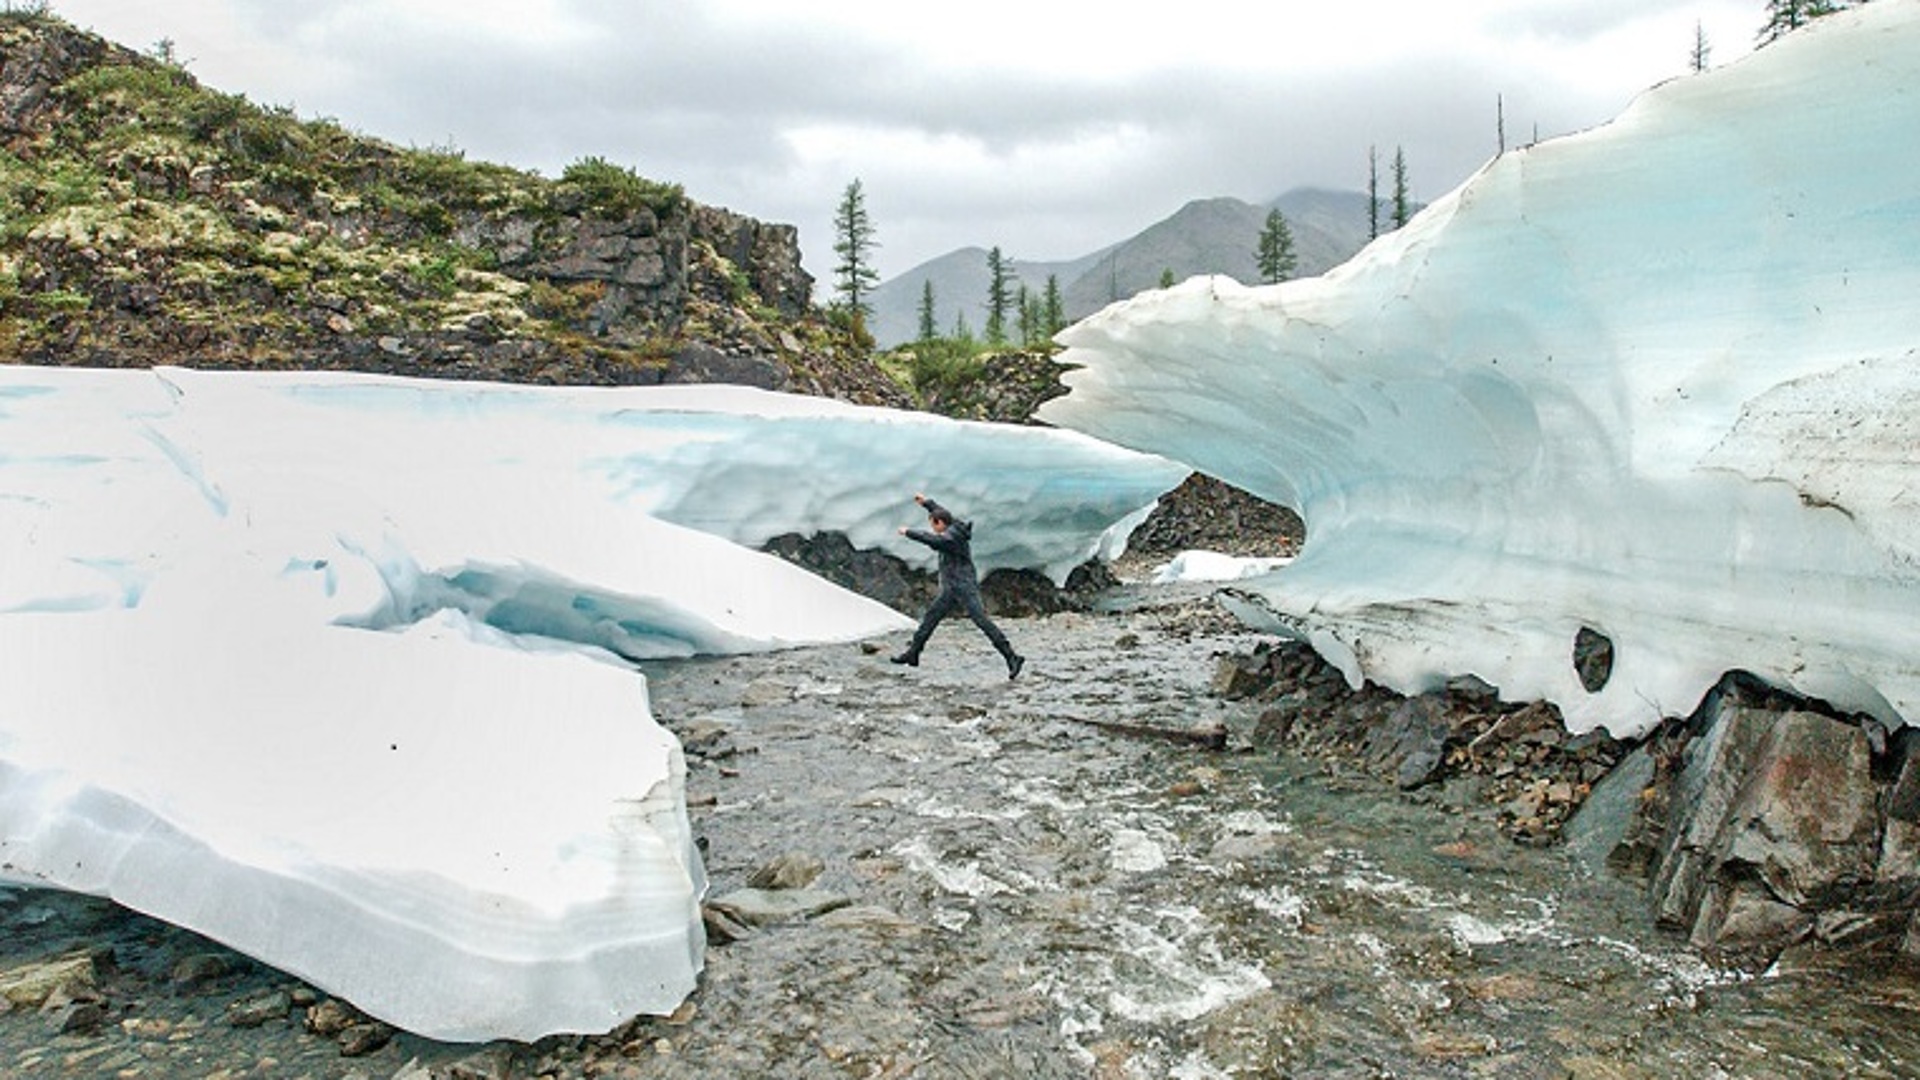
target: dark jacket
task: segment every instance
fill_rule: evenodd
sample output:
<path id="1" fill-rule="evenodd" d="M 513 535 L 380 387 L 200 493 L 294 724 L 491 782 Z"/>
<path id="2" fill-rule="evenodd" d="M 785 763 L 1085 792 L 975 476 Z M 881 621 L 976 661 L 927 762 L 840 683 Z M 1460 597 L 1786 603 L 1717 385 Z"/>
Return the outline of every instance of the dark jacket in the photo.
<path id="1" fill-rule="evenodd" d="M 976 571 L 971 558 L 970 543 L 971 523 L 955 519 L 951 522 L 943 534 L 926 529 L 909 529 L 905 536 L 932 548 L 939 553 L 939 578 L 942 591 L 978 591 Z M 931 499 L 926 499 L 923 504 L 929 515 L 944 509 Z"/>

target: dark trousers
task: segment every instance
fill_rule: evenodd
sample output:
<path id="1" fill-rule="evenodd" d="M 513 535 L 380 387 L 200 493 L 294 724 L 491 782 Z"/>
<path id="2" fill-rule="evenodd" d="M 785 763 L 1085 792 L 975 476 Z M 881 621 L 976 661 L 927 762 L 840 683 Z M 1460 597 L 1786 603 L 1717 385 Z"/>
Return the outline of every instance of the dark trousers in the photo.
<path id="1" fill-rule="evenodd" d="M 943 589 L 932 603 L 911 640 L 905 655 L 918 659 L 927 642 L 941 621 L 958 606 L 963 608 L 970 619 L 986 636 L 1000 654 L 1010 662 L 1015 654 L 1005 634 L 988 617 L 978 592 L 970 590 L 947 590 Z"/>

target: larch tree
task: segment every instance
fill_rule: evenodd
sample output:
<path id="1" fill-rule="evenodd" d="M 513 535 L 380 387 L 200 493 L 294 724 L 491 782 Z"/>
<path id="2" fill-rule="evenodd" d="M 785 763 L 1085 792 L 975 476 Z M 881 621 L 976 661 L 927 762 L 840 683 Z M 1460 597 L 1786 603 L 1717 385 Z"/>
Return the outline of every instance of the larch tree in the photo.
<path id="1" fill-rule="evenodd" d="M 878 273 L 871 263 L 872 252 L 878 245 L 875 239 L 875 229 L 867 210 L 861 181 L 856 178 L 845 189 L 835 212 L 833 250 L 839 260 L 834 269 L 834 287 L 842 309 L 862 323 L 873 313 L 867 297 L 878 282 Z"/>
<path id="2" fill-rule="evenodd" d="M 1393 222 L 1396 229 L 1405 226 L 1410 218 L 1411 208 L 1408 186 L 1408 172 L 1403 148 L 1397 145 L 1392 168 L 1393 192 Z"/>
<path id="3" fill-rule="evenodd" d="M 1757 36 L 1758 46 L 1765 46 L 1816 18 L 1830 14 L 1840 9 L 1844 5 L 1836 0 L 1769 0 L 1766 4 L 1766 20 Z"/>
<path id="4" fill-rule="evenodd" d="M 1280 282 L 1293 276 L 1297 267 L 1297 261 L 1291 229 L 1283 213 L 1274 207 L 1269 210 L 1257 243 L 1256 262 L 1262 281 L 1269 284 Z"/>
<path id="5" fill-rule="evenodd" d="M 1047 340 L 1049 340 L 1065 327 L 1064 307 L 1057 274 L 1049 274 L 1043 293 L 1042 308 Z"/>
<path id="6" fill-rule="evenodd" d="M 1015 309 L 1017 313 L 1017 337 L 1021 348 L 1028 348 L 1033 346 L 1039 334 L 1039 312 L 1037 298 L 1033 296 L 1027 285 L 1021 282 L 1016 290 Z"/>
<path id="7" fill-rule="evenodd" d="M 918 311 L 918 340 L 923 343 L 930 342 L 938 336 L 936 317 L 935 290 L 931 279 L 923 279 L 923 288 Z"/>
<path id="8" fill-rule="evenodd" d="M 1379 237 L 1379 211 L 1380 205 L 1378 175 L 1378 159 L 1377 148 L 1370 145 L 1368 157 L 1368 180 L 1367 184 L 1368 204 L 1368 232 L 1369 240 Z"/>
<path id="9" fill-rule="evenodd" d="M 991 346 L 1001 346 L 1006 344 L 1007 317 L 1013 301 L 1012 284 L 1012 273 L 1000 248 L 996 244 L 987 255 L 989 278 L 987 304 L 987 319 L 985 327 L 986 342 Z"/>

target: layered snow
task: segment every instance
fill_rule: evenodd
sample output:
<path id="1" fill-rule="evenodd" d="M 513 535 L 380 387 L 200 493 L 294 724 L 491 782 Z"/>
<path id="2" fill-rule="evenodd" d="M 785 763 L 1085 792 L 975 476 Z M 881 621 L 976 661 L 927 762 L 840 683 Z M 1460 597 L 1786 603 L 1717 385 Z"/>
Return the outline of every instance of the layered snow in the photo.
<path id="1" fill-rule="evenodd" d="M 1246 557 L 1196 549 L 1180 552 L 1171 560 L 1155 569 L 1151 580 L 1155 584 L 1197 583 L 1235 581 L 1271 573 L 1289 563 L 1290 558 Z"/>
<path id="2" fill-rule="evenodd" d="M 1723 672 L 1739 669 L 1897 725 L 1920 715 L 1920 257 L 1920 2 L 1889 0 L 1828 17 L 1736 64 L 1656 86 L 1608 126 L 1501 155 L 1457 190 L 1326 276 L 1257 289 L 1204 278 L 1114 306 L 1062 334 L 1071 393 L 1042 407 L 1043 419 L 1180 461 L 1302 512 L 1308 541 L 1292 565 L 1232 591 L 1234 609 L 1258 625 L 1307 639 L 1349 676 L 1413 693 L 1472 672 L 1514 697 L 1555 701 L 1572 727 L 1632 735 L 1692 708 Z M 1584 626 L 1614 643 L 1611 679 L 1591 693 L 1575 673 L 1572 642 Z"/>
<path id="3" fill-rule="evenodd" d="M 911 495 L 925 490 L 980 522 L 982 564 L 1054 572 L 1123 545 L 1126 533 L 1188 470 L 1068 432 L 974 424 L 734 388 L 554 389 L 328 374 L 78 370 L 0 366 L 0 879 L 100 894 L 220 940 L 418 1034 L 458 1041 L 606 1030 L 638 1012 L 669 1013 L 693 989 L 702 964 L 704 875 L 688 829 L 679 743 L 651 719 L 645 681 L 630 661 L 856 640 L 909 627 L 911 619 L 747 547 L 779 534 L 845 531 L 855 544 L 921 558 L 895 527 L 924 520 Z"/>

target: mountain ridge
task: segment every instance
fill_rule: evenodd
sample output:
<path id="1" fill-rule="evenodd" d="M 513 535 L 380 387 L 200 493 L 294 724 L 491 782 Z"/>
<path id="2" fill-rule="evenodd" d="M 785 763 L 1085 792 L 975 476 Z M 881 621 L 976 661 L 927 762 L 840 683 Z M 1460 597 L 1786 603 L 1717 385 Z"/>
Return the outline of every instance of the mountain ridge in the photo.
<path id="1" fill-rule="evenodd" d="M 1294 237 L 1298 277 L 1319 275 L 1352 257 L 1369 241 L 1365 193 L 1302 185 L 1260 205 L 1229 196 L 1199 197 L 1129 237 L 1069 260 L 1021 260 L 1002 249 L 1018 282 L 1036 293 L 1044 290 L 1049 275 L 1057 279 L 1067 320 L 1085 318 L 1108 304 L 1159 285 L 1163 273 L 1171 271 L 1177 280 L 1200 274 L 1224 274 L 1249 285 L 1259 280 L 1255 249 L 1269 209 L 1281 210 Z M 961 320 L 976 337 L 984 329 L 989 278 L 986 247 L 968 246 L 941 255 L 880 283 L 869 296 L 874 310 L 868 326 L 881 348 L 901 345 L 917 339 L 924 284 L 933 283 L 937 333 L 952 336 Z"/>

